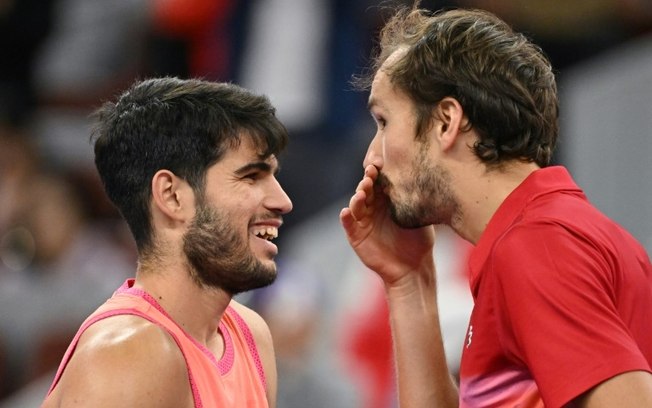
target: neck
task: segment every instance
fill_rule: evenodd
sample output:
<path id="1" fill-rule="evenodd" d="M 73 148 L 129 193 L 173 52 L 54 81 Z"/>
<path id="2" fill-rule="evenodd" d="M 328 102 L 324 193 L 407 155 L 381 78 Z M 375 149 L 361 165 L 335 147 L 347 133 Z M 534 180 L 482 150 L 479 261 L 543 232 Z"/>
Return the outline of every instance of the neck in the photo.
<path id="1" fill-rule="evenodd" d="M 513 161 L 495 169 L 489 169 L 483 164 L 474 167 L 471 174 L 465 174 L 463 180 L 459 182 L 458 196 L 460 200 L 460 212 L 457 217 L 453 219 L 451 227 L 462 237 L 475 245 L 484 231 L 487 225 L 497 210 L 507 197 L 533 172 L 540 168 L 536 164 L 517 161 Z"/>
<path id="2" fill-rule="evenodd" d="M 214 343 L 219 335 L 217 329 L 222 316 L 231 301 L 231 296 L 227 293 L 220 289 L 202 287 L 191 278 L 188 269 L 179 265 L 173 268 L 170 264 L 163 263 L 166 267 L 153 268 L 152 266 L 140 264 L 136 276 L 135 286 L 149 293 L 166 311 L 174 321 L 196 340 L 207 346 Z"/>

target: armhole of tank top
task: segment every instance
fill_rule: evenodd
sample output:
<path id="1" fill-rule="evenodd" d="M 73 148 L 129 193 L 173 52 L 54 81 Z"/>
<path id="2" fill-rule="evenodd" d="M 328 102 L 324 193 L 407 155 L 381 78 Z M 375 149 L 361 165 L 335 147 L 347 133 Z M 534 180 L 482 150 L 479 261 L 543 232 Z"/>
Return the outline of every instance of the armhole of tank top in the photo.
<path id="1" fill-rule="evenodd" d="M 80 337 L 88 328 L 100 320 L 119 315 L 134 315 L 143 318 L 160 327 L 172 336 L 182 354 L 185 361 L 195 408 L 203 408 L 203 404 L 186 355 L 176 334 L 172 332 L 149 316 L 141 312 L 134 309 L 119 309 L 108 311 L 97 315 L 88 320 L 82 325 L 69 346 L 56 373 L 52 384 L 46 395 L 49 396 L 56 387 L 76 348 Z"/>
<path id="2" fill-rule="evenodd" d="M 260 357 L 253 335 L 249 326 L 242 317 L 233 307 L 229 306 L 227 309 L 228 314 L 234 319 L 238 327 L 243 334 L 251 355 L 255 364 L 264 389 L 267 389 L 266 378 L 265 372 Z"/>

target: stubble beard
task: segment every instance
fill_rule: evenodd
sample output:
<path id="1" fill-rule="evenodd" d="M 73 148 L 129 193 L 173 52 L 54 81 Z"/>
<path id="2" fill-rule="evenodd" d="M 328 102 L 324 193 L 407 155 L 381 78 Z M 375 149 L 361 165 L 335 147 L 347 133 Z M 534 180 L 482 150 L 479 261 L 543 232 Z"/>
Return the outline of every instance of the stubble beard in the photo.
<path id="1" fill-rule="evenodd" d="M 191 277 L 202 287 L 220 288 L 233 295 L 250 290 L 267 286 L 273 283 L 277 276 L 276 265 L 272 262 L 268 265 L 264 264 L 254 256 L 250 249 L 249 244 L 229 221 L 229 217 L 215 209 L 205 205 L 199 205 L 196 215 L 183 239 L 184 251 L 190 266 Z"/>
<path id="2" fill-rule="evenodd" d="M 402 228 L 418 228 L 430 225 L 443 224 L 450 225 L 459 207 L 450 187 L 450 173 L 440 165 L 431 165 L 425 156 L 420 156 L 415 161 L 412 167 L 411 175 L 403 185 L 400 191 L 396 191 L 396 186 L 381 173 L 377 182 L 384 187 L 389 187 L 388 192 L 403 195 L 399 197 L 388 197 L 388 203 L 391 219 Z"/>

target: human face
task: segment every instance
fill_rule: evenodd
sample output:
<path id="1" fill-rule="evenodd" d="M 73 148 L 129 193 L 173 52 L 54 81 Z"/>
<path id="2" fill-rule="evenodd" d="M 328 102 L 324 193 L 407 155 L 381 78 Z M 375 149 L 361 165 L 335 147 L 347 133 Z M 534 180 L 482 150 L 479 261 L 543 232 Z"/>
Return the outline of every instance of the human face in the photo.
<path id="1" fill-rule="evenodd" d="M 222 159 L 208 170 L 204 195 L 198 198 L 196 214 L 184 237 L 184 251 L 190 264 L 192 276 L 203 286 L 219 287 L 233 294 L 269 285 L 275 280 L 277 273 L 274 258 L 278 252 L 277 246 L 270 241 L 278 236 L 278 229 L 282 223 L 282 214 L 288 213 L 292 207 L 291 201 L 281 187 L 275 176 L 279 165 L 275 157 L 260 159 L 250 139 L 245 136 L 239 146 L 228 151 Z"/>
<path id="2" fill-rule="evenodd" d="M 451 189 L 451 178 L 449 172 L 440 164 L 434 163 L 438 158 L 437 142 L 433 141 L 435 129 L 429 129 L 422 140 L 416 140 L 416 117 L 414 104 L 407 94 L 394 86 L 382 68 L 376 75 L 373 82 L 369 102 L 369 109 L 377 125 L 377 131 L 368 149 L 364 165 L 372 164 L 380 170 L 377 185 L 387 197 L 392 218 L 400 227 L 413 228 L 434 224 L 450 224 L 458 206 Z"/>

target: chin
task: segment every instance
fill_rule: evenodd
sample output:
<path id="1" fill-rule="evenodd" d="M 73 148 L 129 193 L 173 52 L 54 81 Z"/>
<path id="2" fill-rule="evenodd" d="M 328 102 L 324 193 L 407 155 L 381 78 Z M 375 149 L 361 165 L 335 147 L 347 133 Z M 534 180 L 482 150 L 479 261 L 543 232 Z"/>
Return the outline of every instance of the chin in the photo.
<path id="1" fill-rule="evenodd" d="M 268 259 L 266 260 L 259 260 L 261 264 L 265 267 L 265 269 L 269 270 L 270 274 L 273 274 L 275 277 L 277 274 L 277 267 L 276 262 L 272 259 Z"/>

